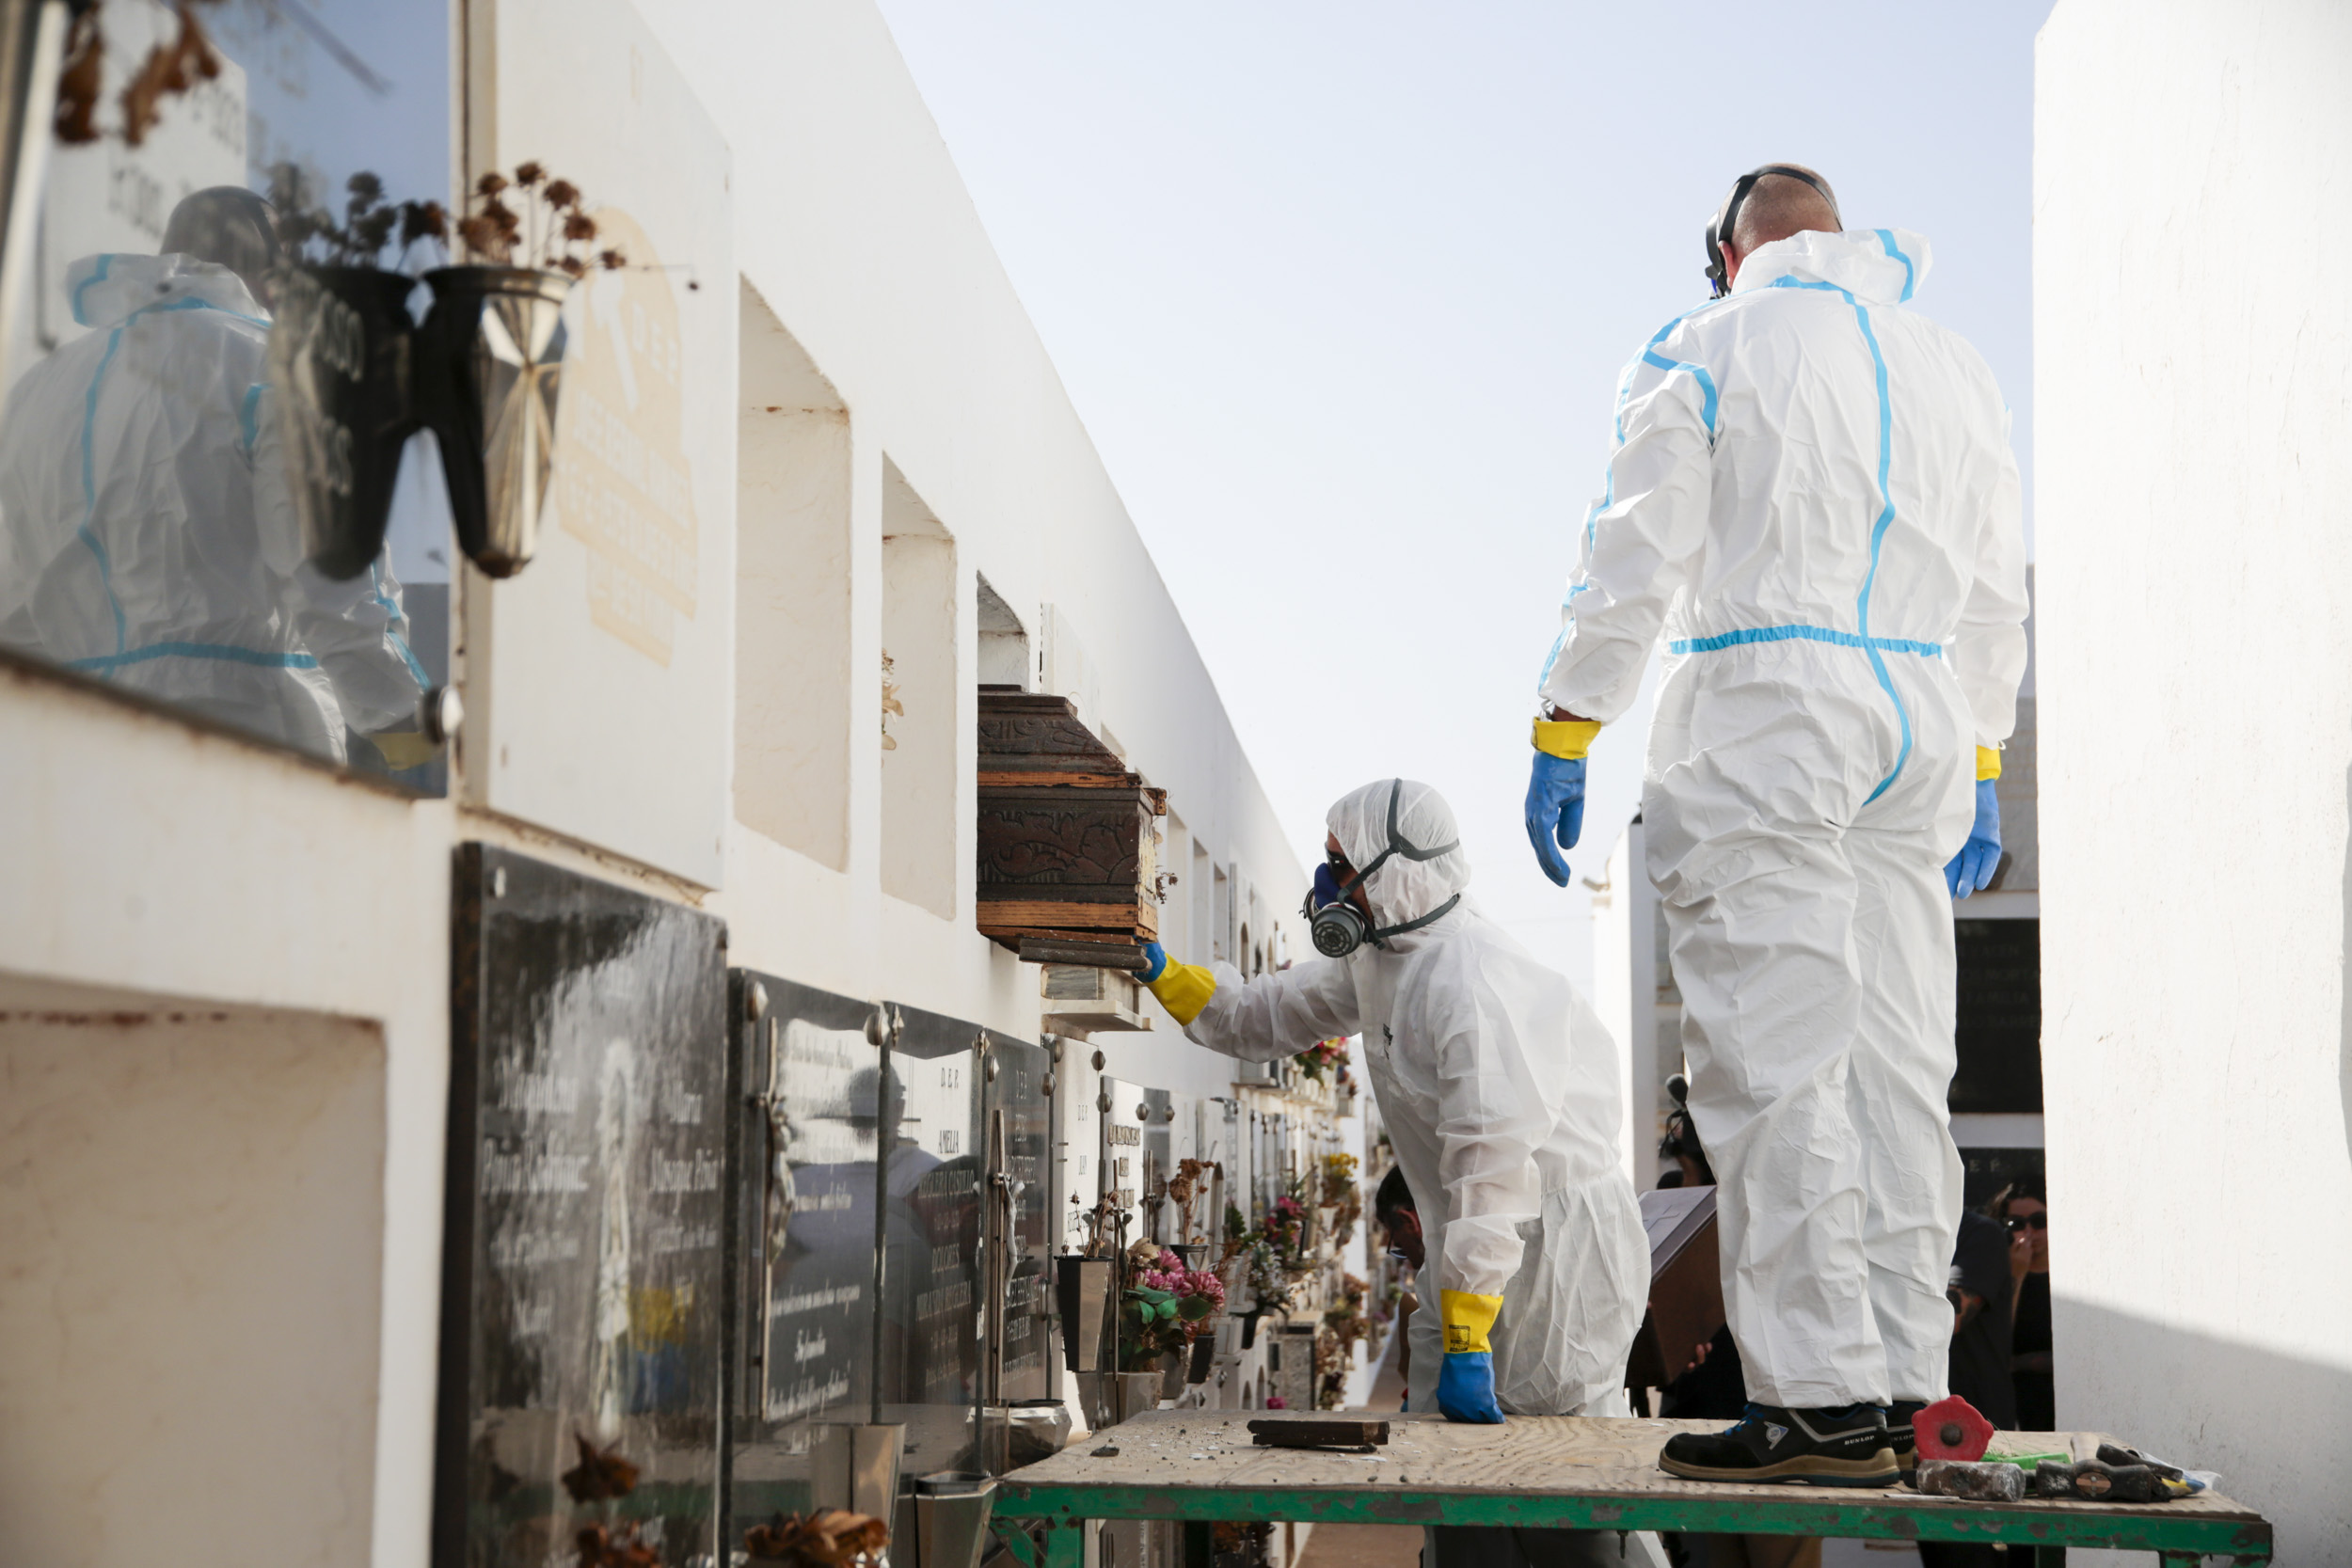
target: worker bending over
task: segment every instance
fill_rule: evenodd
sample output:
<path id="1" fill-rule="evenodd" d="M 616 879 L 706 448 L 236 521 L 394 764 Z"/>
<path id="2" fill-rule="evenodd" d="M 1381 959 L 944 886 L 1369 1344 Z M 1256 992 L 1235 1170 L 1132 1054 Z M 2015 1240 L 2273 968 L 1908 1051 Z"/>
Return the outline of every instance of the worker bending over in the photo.
<path id="1" fill-rule="evenodd" d="M 1668 642 L 1643 794 L 1648 871 L 1661 895 L 1683 1009 L 1690 1109 L 1717 1173 L 1725 1305 L 1748 1379 L 1749 1418 L 1724 1433 L 1670 1440 L 1661 1464 L 1685 1478 L 1888 1484 L 1906 1457 L 1911 1410 L 1944 1394 L 1952 1311 L 1945 1293 L 1963 1180 L 1946 1113 L 1954 1059 L 1953 899 L 1986 884 L 2000 859 L 1994 780 L 2026 658 L 2024 542 L 2008 412 L 1988 367 L 1963 339 L 1905 309 L 1930 267 L 1926 241 L 1902 230 L 1843 231 L 1830 187 L 1808 169 L 1771 165 L 1740 180 L 1708 235 L 1718 297 L 1661 327 L 1624 372 L 1606 485 L 1583 523 L 1559 634 L 1542 670 L 1526 822 L 1540 863 L 1562 885 L 1581 822 L 1585 745 L 1630 705 L 1661 628 Z"/>
<path id="2" fill-rule="evenodd" d="M 1613 1043 L 1567 979 L 1541 965 L 1466 898 L 1470 871 L 1449 806 L 1430 785 L 1397 779 L 1365 786 L 1335 803 L 1310 914 L 1320 956 L 1248 981 L 1223 963 L 1212 970 L 1168 962 L 1154 943 L 1147 982 L 1195 1042 L 1245 1060 L 1283 1060 L 1319 1040 L 1359 1033 L 1381 1115 L 1424 1220 L 1428 1270 L 1441 1298 L 1413 1363 L 1410 1406 L 1466 1421 L 1501 1421 L 1505 1414 L 1585 1414 L 1621 1393 L 1623 1369 L 1647 1297 L 1648 1259 L 1636 1199 L 1617 1158 L 1618 1094 Z"/>
<path id="3" fill-rule="evenodd" d="M 1245 1060 L 1282 1060 L 1325 1038 L 1359 1034 L 1383 1121 L 1423 1221 L 1422 1309 L 1412 1320 L 1408 1407 L 1468 1422 L 1502 1422 L 1506 1415 L 1624 1415 L 1623 1371 L 1646 1303 L 1650 1264 L 1637 1201 L 1618 1158 L 1619 1095 L 1614 1048 L 1603 1026 L 1566 978 L 1539 963 L 1465 896 L 1470 875 L 1450 806 L 1426 784 L 1387 779 L 1346 795 L 1328 811 L 1327 853 L 1307 909 L 1319 956 L 1249 980 L 1221 962 L 1213 970 L 1171 962 L 1154 942 L 1144 979 L 1194 1042 Z M 1522 1554 L 1543 1562 L 1618 1560 L 1616 1534 L 1606 1531 L 1606 1554 L 1576 1531 L 1438 1531 L 1441 1560 L 1499 1560 L 1468 1535 L 1518 1535 Z"/>

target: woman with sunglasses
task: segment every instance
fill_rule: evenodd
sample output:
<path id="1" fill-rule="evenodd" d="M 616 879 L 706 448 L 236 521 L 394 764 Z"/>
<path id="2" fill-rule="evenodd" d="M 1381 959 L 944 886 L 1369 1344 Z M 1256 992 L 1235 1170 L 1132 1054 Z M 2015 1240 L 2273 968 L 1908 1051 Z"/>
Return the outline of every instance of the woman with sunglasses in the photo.
<path id="1" fill-rule="evenodd" d="M 2010 1234 L 2010 1267 L 2015 1289 L 2011 1368 L 2020 1431 L 2053 1431 L 2056 1427 L 2046 1199 L 2042 1179 L 2030 1176 L 2012 1182 L 1987 1204 L 1987 1212 L 2006 1225 Z"/>

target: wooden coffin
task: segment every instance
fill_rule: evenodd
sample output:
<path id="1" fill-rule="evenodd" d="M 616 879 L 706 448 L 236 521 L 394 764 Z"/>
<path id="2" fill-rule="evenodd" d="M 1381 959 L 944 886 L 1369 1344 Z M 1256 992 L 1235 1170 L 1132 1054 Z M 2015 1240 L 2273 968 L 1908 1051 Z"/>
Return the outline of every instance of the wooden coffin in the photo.
<path id="1" fill-rule="evenodd" d="M 1627 1383 L 1633 1387 L 1663 1386 L 1677 1377 L 1692 1358 L 1695 1346 L 1709 1341 L 1725 1321 L 1722 1294 L 1714 1186 L 1661 1189 L 1641 1195 L 1641 1209 L 1651 1253 L 1652 1276 L 1647 1311 L 1629 1357 Z"/>
<path id="2" fill-rule="evenodd" d="M 1146 784 L 1080 722 L 1068 698 L 983 688 L 979 704 L 977 924 L 984 934 L 1033 961 L 1128 967 L 1140 962 L 1140 944 L 1157 938 L 1160 891 L 1155 818 L 1166 813 L 1166 794 Z"/>

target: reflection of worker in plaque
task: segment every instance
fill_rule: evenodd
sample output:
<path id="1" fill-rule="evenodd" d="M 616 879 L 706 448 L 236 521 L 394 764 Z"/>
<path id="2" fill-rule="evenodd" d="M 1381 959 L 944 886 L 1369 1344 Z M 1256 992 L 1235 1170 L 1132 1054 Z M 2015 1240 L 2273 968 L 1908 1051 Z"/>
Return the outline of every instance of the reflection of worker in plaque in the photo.
<path id="1" fill-rule="evenodd" d="M 637 1230 L 633 1210 L 636 1184 L 645 1180 L 636 1155 L 646 1109 L 638 1103 L 636 1053 L 630 1040 L 613 1039 L 602 1062 L 596 1113 L 596 1168 L 602 1172 L 603 1187 L 597 1211 L 595 1285 L 591 1328 L 591 1399 L 596 1436 L 609 1437 L 618 1433 L 622 1415 L 638 1410 L 634 1293 L 638 1284 Z"/>
<path id="2" fill-rule="evenodd" d="M 318 755 L 345 761 L 351 735 L 412 730 L 425 674 L 405 641 L 399 586 L 383 559 L 349 582 L 331 582 L 304 562 L 265 386 L 270 279 L 284 261 L 267 203 L 241 187 L 222 186 L 193 193 L 171 214 L 159 256 L 110 252 L 74 261 L 64 280 L 73 321 L 89 329 L 24 373 L 0 423 L 0 642 Z"/>
<path id="3" fill-rule="evenodd" d="M 803 1019 L 787 1025 L 772 1072 L 777 1088 L 771 1104 L 767 1388 L 762 1411 L 769 1420 L 806 1419 L 869 1400 L 875 1272 L 874 1156 L 877 1134 L 878 1072 L 854 1064 L 869 1053 L 860 1033 L 826 1030 Z"/>

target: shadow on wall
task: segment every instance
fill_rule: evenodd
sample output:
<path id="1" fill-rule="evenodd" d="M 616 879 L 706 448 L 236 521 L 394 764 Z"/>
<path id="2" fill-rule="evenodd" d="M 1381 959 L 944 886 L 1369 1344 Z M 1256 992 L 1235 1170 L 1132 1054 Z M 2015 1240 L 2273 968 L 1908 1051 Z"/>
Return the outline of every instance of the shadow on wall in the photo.
<path id="1" fill-rule="evenodd" d="M 2352 1160 L 2352 768 L 2346 770 L 2347 832 L 2344 867 L 2342 880 L 2344 915 L 2342 930 L 2343 955 L 2341 969 L 2342 1020 L 2339 1041 L 2339 1075 L 2340 1101 L 2347 1160 Z"/>
<path id="2" fill-rule="evenodd" d="M 2352 1430 L 2352 1366 L 2323 1364 L 2059 1297 L 2054 1304 L 2058 1421 L 2064 1429 L 2102 1431 L 2187 1467 L 2218 1471 L 2224 1495 L 2260 1513 L 2275 1527 L 2275 1560 L 2280 1564 L 2352 1563 L 2352 1488 L 2344 1484 L 2344 1433 Z M 2069 1552 L 2070 1568 L 2109 1563 L 2138 1568 L 2149 1560 L 2143 1554 Z M 2312 1310 L 2340 1317 L 2341 1303 L 2313 1302 Z"/>

